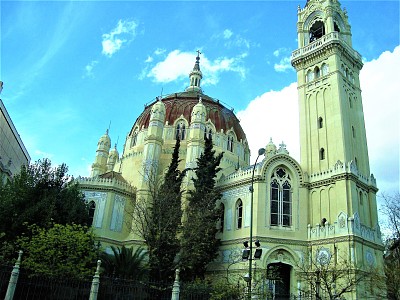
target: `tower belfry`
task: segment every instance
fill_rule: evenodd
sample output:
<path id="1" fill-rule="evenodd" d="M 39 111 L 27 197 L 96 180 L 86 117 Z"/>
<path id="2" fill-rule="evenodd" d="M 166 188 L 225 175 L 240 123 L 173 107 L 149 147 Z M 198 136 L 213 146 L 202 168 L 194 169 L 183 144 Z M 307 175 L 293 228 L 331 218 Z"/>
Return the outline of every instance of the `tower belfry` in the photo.
<path id="1" fill-rule="evenodd" d="M 341 213 L 354 218 L 364 226 L 375 229 L 379 237 L 379 229 L 376 202 L 376 182 L 370 171 L 359 75 L 363 65 L 361 55 L 352 48 L 351 31 L 346 10 L 341 8 L 338 0 L 308 0 L 304 9 L 298 8 L 297 32 L 298 36 L 298 49 L 292 53 L 291 62 L 297 71 L 300 123 L 301 166 L 309 181 L 309 203 L 310 207 L 309 224 L 315 224 L 325 218 L 333 222 Z M 359 245 L 355 241 L 350 247 L 353 261 L 357 261 L 356 252 Z M 376 244 L 377 249 L 381 246 Z"/>
<path id="2" fill-rule="evenodd" d="M 195 64 L 192 71 L 190 72 L 189 76 L 190 80 L 190 84 L 189 87 L 186 88 L 186 91 L 191 91 L 202 92 L 202 90 L 200 86 L 200 84 L 202 77 L 202 73 L 200 69 L 200 55 L 201 53 L 198 49 L 197 51 L 197 55 Z"/>

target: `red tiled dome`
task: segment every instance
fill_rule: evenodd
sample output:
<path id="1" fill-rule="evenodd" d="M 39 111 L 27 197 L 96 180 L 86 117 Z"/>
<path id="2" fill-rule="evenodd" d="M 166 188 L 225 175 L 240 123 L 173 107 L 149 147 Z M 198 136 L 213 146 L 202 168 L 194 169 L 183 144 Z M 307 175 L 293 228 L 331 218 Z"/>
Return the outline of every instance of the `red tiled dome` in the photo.
<path id="1" fill-rule="evenodd" d="M 232 127 L 239 141 L 246 139 L 245 133 L 241 127 L 239 121 L 233 112 L 233 111 L 223 106 L 219 101 L 200 93 L 188 91 L 190 92 L 175 93 L 167 96 L 162 99 L 166 109 L 166 121 L 171 125 L 182 115 L 191 123 L 191 113 L 194 107 L 199 101 L 199 97 L 202 97 L 202 102 L 206 108 L 207 112 L 206 120 L 210 119 L 219 133 L 222 128 L 225 132 Z M 141 127 L 148 128 L 149 123 L 151 108 L 155 101 L 149 105 L 148 105 L 136 121 L 129 135 L 131 135 L 135 127 L 143 128 Z"/>

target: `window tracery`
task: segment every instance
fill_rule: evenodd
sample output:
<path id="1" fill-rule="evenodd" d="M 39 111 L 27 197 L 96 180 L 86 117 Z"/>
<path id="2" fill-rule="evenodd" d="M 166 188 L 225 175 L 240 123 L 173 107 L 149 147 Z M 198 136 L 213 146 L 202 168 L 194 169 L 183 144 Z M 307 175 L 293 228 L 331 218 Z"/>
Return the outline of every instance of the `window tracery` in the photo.
<path id="1" fill-rule="evenodd" d="M 292 210 L 291 187 L 291 180 L 289 174 L 282 168 L 277 168 L 271 177 L 271 185 L 270 183 L 271 191 L 270 195 L 271 213 L 270 212 L 271 219 L 271 226 L 283 226 L 287 227 L 292 225 Z"/>

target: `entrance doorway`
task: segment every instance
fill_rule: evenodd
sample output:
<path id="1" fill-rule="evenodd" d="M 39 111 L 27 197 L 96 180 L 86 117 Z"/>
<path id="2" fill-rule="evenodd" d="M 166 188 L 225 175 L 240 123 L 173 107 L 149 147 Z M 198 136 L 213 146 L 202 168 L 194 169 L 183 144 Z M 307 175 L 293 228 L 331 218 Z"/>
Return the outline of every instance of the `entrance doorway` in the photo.
<path id="1" fill-rule="evenodd" d="M 269 291 L 269 295 L 266 299 L 281 300 L 290 299 L 290 276 L 292 267 L 290 265 L 279 262 L 280 263 L 272 263 L 267 266 L 267 274 Z"/>

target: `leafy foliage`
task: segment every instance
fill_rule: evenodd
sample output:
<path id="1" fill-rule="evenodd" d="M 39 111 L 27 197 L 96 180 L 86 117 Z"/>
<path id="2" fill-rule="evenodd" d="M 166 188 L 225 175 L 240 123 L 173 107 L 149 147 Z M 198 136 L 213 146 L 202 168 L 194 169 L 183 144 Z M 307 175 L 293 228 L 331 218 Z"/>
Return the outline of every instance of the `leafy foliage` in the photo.
<path id="1" fill-rule="evenodd" d="M 88 209 L 83 199 L 83 195 L 79 190 L 77 184 L 73 183 L 67 175 L 68 168 L 65 164 L 52 168 L 50 160 L 45 159 L 37 162 L 27 167 L 23 166 L 19 174 L 16 174 L 12 180 L 4 184 L 0 185 L 0 230 L 4 235 L 3 240 L 8 241 L 14 241 L 16 236 L 22 235 L 26 230 L 25 224 L 35 224 L 40 227 L 47 228 L 51 228 L 53 223 L 62 224 L 74 223 L 87 225 L 89 221 Z"/>
<path id="2" fill-rule="evenodd" d="M 206 139 L 204 153 L 201 154 L 197 161 L 196 178 L 193 178 L 194 190 L 189 191 L 188 202 L 186 208 L 186 221 L 184 224 L 181 239 L 181 272 L 183 281 L 190 281 L 199 278 L 203 279 L 205 274 L 208 263 L 217 258 L 217 250 L 221 242 L 215 237 L 218 230 L 216 225 L 221 215 L 220 209 L 217 206 L 217 202 L 222 196 L 215 188 L 215 178 L 220 169 L 219 165 L 222 158 L 223 154 L 215 155 L 215 151 L 211 139 Z"/>
<path id="3" fill-rule="evenodd" d="M 113 254 L 109 254 L 104 252 L 100 255 L 102 262 L 103 274 L 109 276 L 114 276 L 119 278 L 128 279 L 141 279 L 145 276 L 147 271 L 146 266 L 146 261 L 147 255 L 146 251 L 142 248 L 137 248 L 134 252 L 132 248 L 128 248 L 124 246 L 120 247 L 110 246 Z"/>
<path id="4" fill-rule="evenodd" d="M 76 224 L 55 224 L 51 227 L 47 229 L 34 224 L 28 226 L 30 236 L 24 235 L 18 238 L 17 243 L 19 247 L 24 252 L 22 262 L 22 266 L 27 269 L 33 274 L 40 274 L 50 276 L 59 276 L 82 277 L 88 275 L 93 275 L 98 255 L 98 247 L 93 232 L 88 227 Z"/>
<path id="5" fill-rule="evenodd" d="M 384 201 L 383 210 L 388 218 L 388 223 L 391 233 L 388 237 L 386 244 L 385 269 L 387 290 L 389 299 L 400 300 L 400 284 L 399 286 L 400 278 L 400 194 L 396 194 L 391 196 L 387 195 L 383 195 Z"/>

